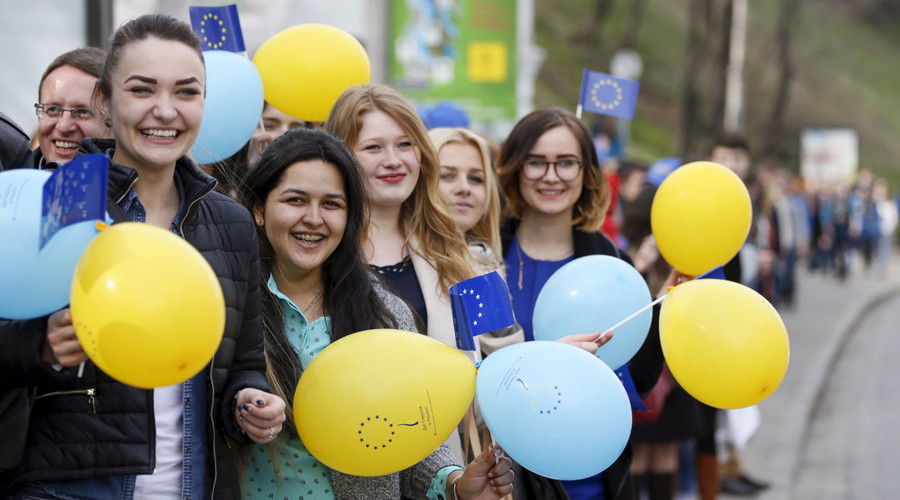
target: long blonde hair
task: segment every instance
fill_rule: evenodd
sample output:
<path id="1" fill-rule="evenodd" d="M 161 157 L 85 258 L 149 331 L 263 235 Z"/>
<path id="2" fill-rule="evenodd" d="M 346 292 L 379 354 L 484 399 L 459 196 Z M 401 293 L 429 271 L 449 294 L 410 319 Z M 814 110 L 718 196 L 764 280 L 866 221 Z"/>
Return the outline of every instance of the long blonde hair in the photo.
<path id="1" fill-rule="evenodd" d="M 500 197 L 496 174 L 494 170 L 489 145 L 484 139 L 475 133 L 465 128 L 442 128 L 431 129 L 428 133 L 439 155 L 442 148 L 448 144 L 463 144 L 473 146 L 479 151 L 484 168 L 486 197 L 484 212 L 476 225 L 465 233 L 467 240 L 485 243 L 496 258 L 501 258 L 502 247 L 499 233 L 500 225 Z"/>
<path id="2" fill-rule="evenodd" d="M 440 170 L 437 152 L 428 136 L 424 125 L 409 100 L 393 88 L 378 84 L 350 87 L 338 98 L 325 125 L 326 131 L 341 139 L 353 150 L 359 137 L 364 115 L 369 112 L 380 111 L 391 117 L 404 131 L 419 151 L 421 173 L 412 195 L 402 203 L 400 216 L 405 230 L 405 246 L 415 235 L 420 246 L 413 250 L 429 261 L 437 270 L 441 288 L 445 294 L 451 285 L 474 276 L 472 261 L 465 241 L 458 229 L 440 192 Z"/>

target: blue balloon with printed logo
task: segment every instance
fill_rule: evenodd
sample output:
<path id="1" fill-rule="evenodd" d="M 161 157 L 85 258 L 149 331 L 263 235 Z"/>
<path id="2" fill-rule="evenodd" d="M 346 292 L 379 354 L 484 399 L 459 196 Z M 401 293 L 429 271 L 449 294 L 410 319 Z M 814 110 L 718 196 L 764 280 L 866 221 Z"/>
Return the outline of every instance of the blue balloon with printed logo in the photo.
<path id="1" fill-rule="evenodd" d="M 647 285 L 640 273 L 625 261 L 611 256 L 593 255 L 576 259 L 564 265 L 549 278 L 540 292 L 534 306 L 533 323 L 534 336 L 536 340 L 554 340 L 567 335 L 605 331 L 649 304 L 652 298 Z M 599 348 L 596 355 L 612 369 L 617 369 L 629 361 L 640 348 L 647 337 L 652 319 L 652 309 L 648 309 L 615 329 L 612 339 Z"/>
<path id="2" fill-rule="evenodd" d="M 217 50 L 203 52 L 206 66 L 206 93 L 204 114 L 198 137 L 191 149 L 196 163 L 207 164 L 223 160 L 231 156 L 241 149 L 249 140 L 259 124 L 264 104 L 263 86 L 262 79 L 256 67 L 248 58 L 233 52 Z"/>
<path id="3" fill-rule="evenodd" d="M 630 436 L 632 416 L 627 394 L 613 371 L 601 361 L 582 349 L 561 342 L 535 341 L 510 345 L 494 352 L 481 363 L 476 375 L 476 396 L 485 422 L 496 441 L 512 459 L 531 471 L 546 477 L 563 480 L 576 480 L 590 477 L 608 468 L 622 453 Z"/>
<path id="4" fill-rule="evenodd" d="M 59 310 L 68 304 L 74 270 L 78 260 L 88 244 L 98 233 L 95 221 L 84 221 L 64 227 L 54 234 L 41 249 L 40 243 L 44 183 L 51 177 L 50 171 L 30 169 L 15 169 L 0 173 L 0 318 L 11 319 L 27 319 L 43 316 Z"/>

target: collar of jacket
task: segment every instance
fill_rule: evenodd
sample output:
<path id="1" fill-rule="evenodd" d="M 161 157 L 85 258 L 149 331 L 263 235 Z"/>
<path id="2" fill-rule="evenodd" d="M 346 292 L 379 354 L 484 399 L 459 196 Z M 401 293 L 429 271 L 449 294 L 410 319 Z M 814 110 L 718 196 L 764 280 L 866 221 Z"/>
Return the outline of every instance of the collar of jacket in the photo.
<path id="1" fill-rule="evenodd" d="M 610 239 L 598 231 L 589 233 L 578 229 L 573 226 L 572 228 L 574 252 L 574 258 L 578 258 L 590 255 L 610 255 L 625 259 L 630 263 L 630 259 L 621 252 Z M 500 232 L 504 259 L 511 245 L 520 221 L 519 219 L 513 218 L 506 221 L 501 228 Z"/>
<path id="2" fill-rule="evenodd" d="M 176 168 L 184 185 L 185 197 L 184 203 L 186 207 L 196 200 L 206 195 L 215 188 L 217 181 L 201 171 L 194 161 L 184 155 L 176 161 Z M 120 165 L 110 161 L 108 177 L 108 198 L 118 203 L 130 190 L 138 178 L 138 174 L 134 169 Z M 116 145 L 115 139 L 104 139 L 86 138 L 82 143 L 78 156 L 85 154 L 105 154 L 110 150 L 114 150 Z"/>

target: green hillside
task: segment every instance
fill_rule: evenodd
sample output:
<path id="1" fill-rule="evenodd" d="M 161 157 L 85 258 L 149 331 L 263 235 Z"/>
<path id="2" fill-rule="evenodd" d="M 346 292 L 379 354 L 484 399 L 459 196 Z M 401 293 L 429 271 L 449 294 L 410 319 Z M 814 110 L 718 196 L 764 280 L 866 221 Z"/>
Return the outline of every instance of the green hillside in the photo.
<path id="1" fill-rule="evenodd" d="M 853 127 L 860 135 L 860 165 L 888 178 L 895 191 L 900 185 L 900 21 L 895 10 L 887 9 L 887 15 L 873 15 L 874 0 L 819 0 L 802 2 L 792 35 L 795 72 L 776 156 L 791 170 L 798 171 L 800 131 L 806 127 Z M 678 153 L 682 84 L 688 35 L 689 0 L 646 0 L 635 44 L 645 63 L 629 152 L 630 157 L 647 162 Z M 619 46 L 630 0 L 616 0 L 604 24 L 587 29 L 594 8 L 595 0 L 536 0 L 535 42 L 547 51 L 547 58 L 538 77 L 536 106 L 557 105 L 573 109 L 577 103 L 582 67 L 606 72 L 611 55 Z M 745 75 L 745 111 L 747 132 L 754 150 L 761 150 L 772 109 L 778 77 L 775 35 L 781 0 L 750 0 Z M 715 84 L 709 64 L 702 70 L 700 114 L 710 121 Z M 691 150 L 690 157 L 703 155 L 705 148 L 699 145 Z M 587 124 L 601 117 L 585 115 Z M 701 132 L 704 144 L 710 134 Z"/>

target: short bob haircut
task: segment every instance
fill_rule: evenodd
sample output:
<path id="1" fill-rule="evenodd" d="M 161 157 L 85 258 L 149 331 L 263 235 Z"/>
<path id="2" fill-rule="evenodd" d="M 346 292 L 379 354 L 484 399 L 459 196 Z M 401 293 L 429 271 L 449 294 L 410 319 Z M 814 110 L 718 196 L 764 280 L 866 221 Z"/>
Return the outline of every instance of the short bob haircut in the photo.
<path id="1" fill-rule="evenodd" d="M 467 240 L 473 240 L 486 244 L 495 256 L 500 256 L 502 248 L 499 235 L 500 223 L 500 200 L 498 184 L 494 170 L 489 146 L 486 140 L 470 130 L 463 128 L 451 128 L 441 127 L 430 130 L 429 134 L 439 156 L 442 148 L 448 144 L 458 144 L 471 145 L 479 151 L 484 170 L 486 196 L 484 212 L 475 226 L 465 233 Z"/>
<path id="2" fill-rule="evenodd" d="M 526 207 L 520 191 L 520 172 L 526 159 L 537 141 L 544 133 L 554 128 L 562 126 L 567 127 L 573 134 L 580 145 L 580 154 L 583 164 L 583 186 L 581 195 L 573 208 L 572 225 L 585 232 L 593 232 L 600 229 L 610 202 L 610 187 L 601 169 L 591 133 L 585 125 L 570 111 L 557 107 L 549 107 L 534 111 L 521 119 L 515 126 L 502 146 L 498 158 L 498 174 L 500 185 L 508 200 L 510 209 L 515 217 L 521 218 Z"/>

